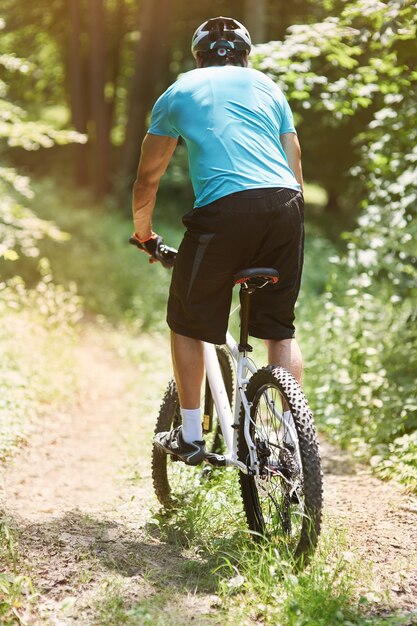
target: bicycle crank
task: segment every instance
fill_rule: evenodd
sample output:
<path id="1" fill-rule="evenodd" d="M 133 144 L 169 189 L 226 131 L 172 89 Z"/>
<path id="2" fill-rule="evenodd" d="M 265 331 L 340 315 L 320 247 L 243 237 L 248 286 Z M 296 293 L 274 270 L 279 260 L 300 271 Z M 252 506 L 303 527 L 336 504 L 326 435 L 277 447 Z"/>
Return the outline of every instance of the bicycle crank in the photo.
<path id="1" fill-rule="evenodd" d="M 231 466 L 237 468 L 245 474 L 248 474 L 248 469 L 246 465 L 242 462 L 237 460 L 233 460 L 229 457 L 224 455 L 213 453 L 207 453 L 204 460 L 205 462 L 214 467 L 224 467 Z"/>

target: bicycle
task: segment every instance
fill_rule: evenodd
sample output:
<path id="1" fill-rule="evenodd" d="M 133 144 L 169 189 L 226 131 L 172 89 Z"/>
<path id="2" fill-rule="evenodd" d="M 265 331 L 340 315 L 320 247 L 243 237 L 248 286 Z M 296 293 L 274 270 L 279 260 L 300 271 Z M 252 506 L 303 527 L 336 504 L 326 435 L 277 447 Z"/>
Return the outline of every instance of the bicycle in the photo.
<path id="1" fill-rule="evenodd" d="M 282 367 L 269 366 L 258 369 L 248 355 L 253 350 L 248 341 L 248 332 L 250 297 L 255 290 L 278 281 L 278 272 L 270 268 L 251 268 L 240 271 L 234 278 L 235 285 L 240 285 L 241 318 L 239 343 L 227 332 L 226 344 L 222 346 L 204 343 L 204 358 L 206 373 L 203 427 L 208 453 L 204 462 L 214 467 L 233 467 L 239 470 L 240 488 L 249 530 L 257 537 L 279 535 L 285 542 L 297 564 L 303 564 L 314 550 L 320 533 L 323 500 L 321 463 L 313 417 L 304 394 L 295 378 Z M 182 496 L 191 483 L 189 472 L 197 471 L 160 450 L 154 444 L 152 455 L 152 475 L 155 492 L 161 504 L 167 508 L 180 505 Z M 171 430 L 182 423 L 175 381 L 171 379 L 164 395 L 158 417 L 155 433 Z M 167 266 L 174 263 L 176 250 L 167 247 L 163 250 Z M 234 394 L 234 379 L 237 387 Z"/>

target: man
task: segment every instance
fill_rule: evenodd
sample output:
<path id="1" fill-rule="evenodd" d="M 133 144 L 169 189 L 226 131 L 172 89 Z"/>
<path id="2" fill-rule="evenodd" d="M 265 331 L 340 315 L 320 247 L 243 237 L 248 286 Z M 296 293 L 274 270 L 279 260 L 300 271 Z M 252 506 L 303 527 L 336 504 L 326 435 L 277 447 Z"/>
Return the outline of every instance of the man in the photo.
<path id="1" fill-rule="evenodd" d="M 181 135 L 188 149 L 191 178 L 196 197 L 194 209 L 183 217 L 183 222 L 187 229 L 179 250 L 173 273 L 168 304 L 167 322 L 171 330 L 173 363 L 183 424 L 171 432 L 158 434 L 154 442 L 168 453 L 173 453 L 188 464 L 196 465 L 205 458 L 205 446 L 202 436 L 200 396 L 204 370 L 202 341 L 220 344 L 225 343 L 234 273 L 247 267 L 275 267 L 280 273 L 280 282 L 253 293 L 251 305 L 250 335 L 266 340 L 269 363 L 286 367 L 300 382 L 302 369 L 301 353 L 294 336 L 294 307 L 299 291 L 303 257 L 303 210 L 301 154 L 290 108 L 278 86 L 261 72 L 247 67 L 252 41 L 245 27 L 234 19 L 219 17 L 208 20 L 198 28 L 192 39 L 192 50 L 198 68 L 181 76 L 157 101 L 152 112 L 150 128 L 144 140 L 133 196 L 135 236 L 151 257 L 151 261 L 158 260 L 162 239 L 153 233 L 151 221 L 158 185 Z"/>

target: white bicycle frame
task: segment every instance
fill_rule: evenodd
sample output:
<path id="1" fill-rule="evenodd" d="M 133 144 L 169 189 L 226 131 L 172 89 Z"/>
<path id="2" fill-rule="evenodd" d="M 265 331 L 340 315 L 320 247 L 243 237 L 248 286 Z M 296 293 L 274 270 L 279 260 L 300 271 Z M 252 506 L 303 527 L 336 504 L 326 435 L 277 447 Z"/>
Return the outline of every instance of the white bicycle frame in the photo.
<path id="1" fill-rule="evenodd" d="M 225 464 L 236 467 L 246 474 L 250 473 L 259 476 L 259 463 L 256 451 L 256 447 L 251 437 L 250 430 L 250 423 L 251 419 L 250 412 L 251 405 L 247 401 L 245 391 L 250 376 L 258 370 L 252 360 L 248 358 L 245 351 L 240 351 L 237 343 L 228 331 L 226 338 L 226 346 L 235 366 L 236 382 L 236 393 L 233 414 L 226 390 L 214 344 L 204 343 L 204 360 L 206 373 L 219 420 L 222 434 L 226 445 Z M 250 468 L 238 459 L 237 451 L 238 433 L 242 405 L 244 409 L 244 434 L 249 452 Z M 283 414 L 279 414 L 271 402 L 273 411 L 280 421 L 284 423 L 293 441 L 297 441 L 297 436 L 293 425 L 286 420 Z"/>

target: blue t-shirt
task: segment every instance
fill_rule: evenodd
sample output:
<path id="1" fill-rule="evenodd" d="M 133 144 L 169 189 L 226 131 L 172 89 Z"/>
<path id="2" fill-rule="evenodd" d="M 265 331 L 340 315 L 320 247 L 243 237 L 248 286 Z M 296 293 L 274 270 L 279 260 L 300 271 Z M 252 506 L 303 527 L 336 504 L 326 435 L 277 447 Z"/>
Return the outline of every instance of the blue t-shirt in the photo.
<path id="1" fill-rule="evenodd" d="M 183 138 L 188 150 L 190 175 L 196 198 L 195 207 L 203 206 L 229 194 L 247 189 L 271 187 L 283 187 L 301 190 L 289 166 L 280 141 L 280 134 L 295 132 L 292 113 L 283 93 L 271 79 L 257 70 L 233 66 L 216 66 L 192 70 L 183 75 L 163 93 L 153 107 L 149 134 Z"/>

